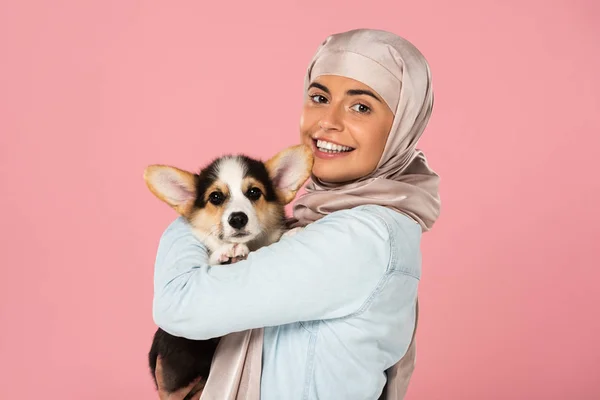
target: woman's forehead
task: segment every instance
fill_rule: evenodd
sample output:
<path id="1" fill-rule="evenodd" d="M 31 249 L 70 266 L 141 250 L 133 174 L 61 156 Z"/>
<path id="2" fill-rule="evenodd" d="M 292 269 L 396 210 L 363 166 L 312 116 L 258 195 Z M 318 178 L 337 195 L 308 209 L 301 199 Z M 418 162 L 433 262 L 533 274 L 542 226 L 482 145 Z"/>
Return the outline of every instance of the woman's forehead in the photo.
<path id="1" fill-rule="evenodd" d="M 341 75 L 331 74 L 326 74 L 317 76 L 313 79 L 311 83 L 314 82 L 327 82 L 334 83 L 340 85 L 346 85 L 350 86 L 352 85 L 360 87 L 368 88 L 374 91 L 370 86 L 356 79 L 349 77 Z"/>
<path id="2" fill-rule="evenodd" d="M 380 99 L 382 99 L 382 97 L 375 89 L 364 83 L 358 80 L 348 77 L 340 75 L 335 75 L 331 74 L 329 75 L 321 75 L 316 77 L 312 80 L 310 84 L 314 84 L 313 83 L 328 87 L 330 89 L 358 89 L 372 92 L 374 94 Z"/>

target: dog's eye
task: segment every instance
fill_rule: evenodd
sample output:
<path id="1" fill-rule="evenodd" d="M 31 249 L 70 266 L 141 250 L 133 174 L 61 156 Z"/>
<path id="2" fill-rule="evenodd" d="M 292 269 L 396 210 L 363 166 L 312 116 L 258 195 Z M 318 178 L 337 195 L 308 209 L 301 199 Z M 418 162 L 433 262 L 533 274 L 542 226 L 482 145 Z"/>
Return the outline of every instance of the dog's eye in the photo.
<path id="1" fill-rule="evenodd" d="M 212 204 L 217 206 L 222 204 L 224 201 L 224 195 L 220 192 L 214 191 L 216 192 L 212 192 L 209 196 L 209 200 Z"/>
<path id="2" fill-rule="evenodd" d="M 246 195 L 249 199 L 254 201 L 258 200 L 261 196 L 262 194 L 261 190 L 255 187 L 253 187 L 248 190 Z"/>

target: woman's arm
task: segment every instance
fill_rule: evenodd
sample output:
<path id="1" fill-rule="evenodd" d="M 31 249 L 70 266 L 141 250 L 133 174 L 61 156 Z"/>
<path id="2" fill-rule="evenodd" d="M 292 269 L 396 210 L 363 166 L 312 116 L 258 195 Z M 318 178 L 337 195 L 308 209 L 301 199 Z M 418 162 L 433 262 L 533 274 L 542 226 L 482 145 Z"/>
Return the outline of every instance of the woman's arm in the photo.
<path id="1" fill-rule="evenodd" d="M 187 223 L 180 219 L 176 221 L 167 229 L 160 242 L 155 271 L 154 319 L 156 324 L 169 333 L 193 339 L 206 339 L 252 328 L 280 325 L 293 322 L 343 317 L 358 311 L 368 299 L 386 273 L 391 258 L 390 235 L 387 225 L 381 217 L 372 211 L 352 209 L 334 213 L 310 225 L 297 234 L 251 253 L 246 260 L 225 266 L 208 266 L 206 248 L 194 237 Z"/>

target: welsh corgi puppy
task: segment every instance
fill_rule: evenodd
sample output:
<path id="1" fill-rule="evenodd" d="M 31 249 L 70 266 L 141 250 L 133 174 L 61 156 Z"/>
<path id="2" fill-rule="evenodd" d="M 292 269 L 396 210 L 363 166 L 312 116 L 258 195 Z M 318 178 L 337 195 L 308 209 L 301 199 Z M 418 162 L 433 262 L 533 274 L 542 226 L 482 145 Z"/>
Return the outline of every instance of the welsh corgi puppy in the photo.
<path id="1" fill-rule="evenodd" d="M 242 155 L 228 155 L 216 159 L 196 174 L 170 166 L 152 165 L 146 168 L 144 175 L 145 182 L 152 193 L 170 206 L 188 222 L 194 234 L 209 250 L 209 264 L 214 265 L 230 263 L 244 258 L 249 252 L 278 241 L 285 232 L 285 205 L 291 202 L 310 175 L 313 163 L 312 150 L 306 145 L 297 145 L 284 150 L 265 162 Z M 149 362 L 152 375 L 156 384 L 155 374 L 157 358 L 161 356 L 165 390 L 170 393 L 187 386 L 197 377 L 202 376 L 202 380 L 188 396 L 190 398 L 204 387 L 219 338 L 207 340 L 191 340 L 171 335 L 159 328 L 155 333 L 149 355 Z"/>

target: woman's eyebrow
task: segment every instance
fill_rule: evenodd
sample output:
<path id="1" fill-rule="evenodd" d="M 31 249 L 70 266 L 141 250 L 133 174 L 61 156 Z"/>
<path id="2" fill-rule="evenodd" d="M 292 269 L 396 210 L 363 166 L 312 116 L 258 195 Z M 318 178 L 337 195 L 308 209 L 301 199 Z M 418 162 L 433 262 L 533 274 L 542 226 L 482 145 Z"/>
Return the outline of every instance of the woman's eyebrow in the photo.
<path id="1" fill-rule="evenodd" d="M 371 97 L 372 97 L 378 101 L 381 102 L 381 100 L 372 92 L 368 90 L 358 89 L 351 89 L 346 92 L 348 96 L 349 95 L 367 95 Z"/>
<path id="2" fill-rule="evenodd" d="M 346 92 L 346 94 L 350 96 L 363 95 L 367 95 L 375 99 L 380 102 L 382 101 L 371 91 L 362 89 L 351 89 Z M 313 87 L 321 90 L 328 94 L 331 94 L 330 90 L 325 86 L 319 83 L 315 82 L 314 82 L 309 85 L 308 89 L 313 88 Z"/>
<path id="3" fill-rule="evenodd" d="M 314 87 L 323 91 L 328 94 L 331 94 L 329 89 L 325 86 L 319 83 L 315 82 L 314 82 L 310 84 L 308 89 Z"/>

